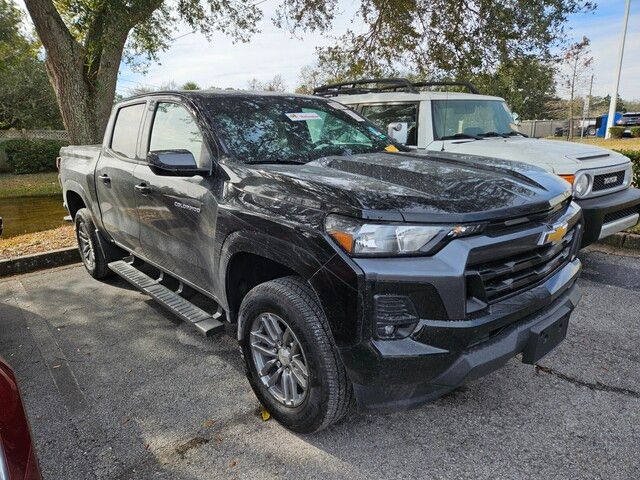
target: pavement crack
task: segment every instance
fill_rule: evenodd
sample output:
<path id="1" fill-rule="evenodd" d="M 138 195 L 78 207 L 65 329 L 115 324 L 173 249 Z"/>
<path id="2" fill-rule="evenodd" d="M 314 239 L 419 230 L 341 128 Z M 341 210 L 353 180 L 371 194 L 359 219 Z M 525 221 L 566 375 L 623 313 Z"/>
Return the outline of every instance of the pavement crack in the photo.
<path id="1" fill-rule="evenodd" d="M 576 385 L 585 387 L 593 390 L 619 394 L 629 396 L 635 398 L 640 398 L 640 392 L 626 388 L 613 386 L 598 382 L 593 383 L 584 381 L 556 371 L 551 368 L 536 364 L 535 366 L 536 372 L 541 372 L 552 375 L 560 379 Z"/>

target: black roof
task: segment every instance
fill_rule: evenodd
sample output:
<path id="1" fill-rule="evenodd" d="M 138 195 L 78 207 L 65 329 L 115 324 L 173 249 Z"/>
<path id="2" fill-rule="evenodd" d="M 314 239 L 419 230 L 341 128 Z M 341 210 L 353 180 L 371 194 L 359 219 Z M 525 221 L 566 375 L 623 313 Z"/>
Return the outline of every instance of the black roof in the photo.
<path id="1" fill-rule="evenodd" d="M 256 97 L 287 97 L 316 98 L 315 96 L 285 92 L 260 91 L 211 89 L 205 90 L 179 90 L 168 90 L 154 91 L 140 94 L 125 98 L 121 101 L 123 102 L 139 98 L 145 98 L 155 96 L 162 96 L 171 95 L 194 99 L 210 98 L 222 96 L 245 98 Z"/>

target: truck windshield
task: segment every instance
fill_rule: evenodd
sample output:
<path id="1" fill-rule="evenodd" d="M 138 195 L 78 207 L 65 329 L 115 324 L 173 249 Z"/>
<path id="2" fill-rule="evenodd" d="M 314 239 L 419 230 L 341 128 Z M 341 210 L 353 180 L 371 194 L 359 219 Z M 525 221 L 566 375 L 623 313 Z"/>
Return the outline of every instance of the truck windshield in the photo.
<path id="1" fill-rule="evenodd" d="M 507 136 L 515 133 L 515 125 L 512 114 L 507 106 L 503 101 L 495 100 L 433 100 L 432 105 L 434 140 L 441 140 L 460 138 L 479 138 L 495 136 Z"/>
<path id="2" fill-rule="evenodd" d="M 206 112 L 219 137 L 232 157 L 246 163 L 305 163 L 328 155 L 348 155 L 383 151 L 390 144 L 390 140 L 372 124 L 340 104 L 312 98 L 277 96 L 230 96 L 213 96 L 206 105 Z"/>

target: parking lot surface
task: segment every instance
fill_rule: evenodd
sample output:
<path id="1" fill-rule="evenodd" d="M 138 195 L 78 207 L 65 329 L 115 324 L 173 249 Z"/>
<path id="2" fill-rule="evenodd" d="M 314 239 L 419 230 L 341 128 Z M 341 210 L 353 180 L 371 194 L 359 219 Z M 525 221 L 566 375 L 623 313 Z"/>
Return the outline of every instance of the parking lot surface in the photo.
<path id="1" fill-rule="evenodd" d="M 0 353 L 14 368 L 23 393 L 45 479 L 93 479 L 342 478 L 497 478 L 520 479 L 581 478 L 632 479 L 640 476 L 640 258 L 623 256 L 618 251 L 590 251 L 582 255 L 585 269 L 580 282 L 584 296 L 571 321 L 567 339 L 536 368 L 512 359 L 504 368 L 418 409 L 385 415 L 353 414 L 334 427 L 309 437 L 292 434 L 273 421 L 261 421 L 256 400 L 245 378 L 236 342 L 225 335 L 206 339 L 120 280 L 94 281 L 79 265 L 0 280 Z"/>

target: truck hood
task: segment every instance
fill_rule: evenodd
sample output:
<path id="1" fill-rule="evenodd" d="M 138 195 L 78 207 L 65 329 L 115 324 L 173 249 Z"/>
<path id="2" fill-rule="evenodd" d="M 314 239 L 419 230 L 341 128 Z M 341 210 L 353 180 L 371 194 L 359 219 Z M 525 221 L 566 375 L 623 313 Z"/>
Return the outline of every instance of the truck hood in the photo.
<path id="1" fill-rule="evenodd" d="M 628 158 L 616 152 L 595 146 L 571 142 L 520 137 L 500 138 L 491 137 L 483 140 L 463 140 L 445 141 L 445 151 L 492 157 L 529 163 L 536 165 L 556 174 L 572 174 L 580 170 L 612 166 L 629 162 Z M 442 141 L 435 141 L 430 144 L 429 149 L 441 149 Z"/>
<path id="2" fill-rule="evenodd" d="M 556 176 L 527 165 L 484 159 L 480 163 L 476 157 L 449 153 L 435 155 L 394 153 L 373 153 L 363 155 L 327 157 L 302 165 L 265 165 L 235 186 L 244 192 L 318 210 L 326 213 L 333 212 L 364 218 L 394 221 L 433 222 L 471 222 L 513 217 L 549 209 L 570 196 L 569 185 Z"/>

